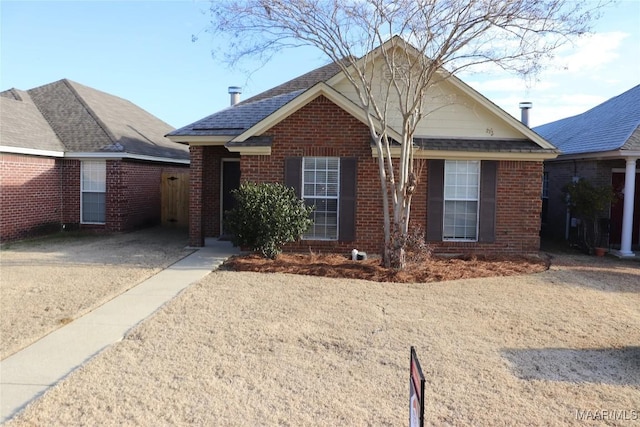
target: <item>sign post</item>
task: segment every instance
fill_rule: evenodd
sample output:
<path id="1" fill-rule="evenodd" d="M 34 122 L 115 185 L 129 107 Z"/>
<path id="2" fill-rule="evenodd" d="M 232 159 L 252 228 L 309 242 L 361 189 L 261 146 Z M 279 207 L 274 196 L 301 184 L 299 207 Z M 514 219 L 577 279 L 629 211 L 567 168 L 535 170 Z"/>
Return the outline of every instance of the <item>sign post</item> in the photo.
<path id="1" fill-rule="evenodd" d="M 410 351 L 410 427 L 423 427 L 424 423 L 424 389 L 425 381 L 420 364 L 413 346 L 411 346 Z"/>

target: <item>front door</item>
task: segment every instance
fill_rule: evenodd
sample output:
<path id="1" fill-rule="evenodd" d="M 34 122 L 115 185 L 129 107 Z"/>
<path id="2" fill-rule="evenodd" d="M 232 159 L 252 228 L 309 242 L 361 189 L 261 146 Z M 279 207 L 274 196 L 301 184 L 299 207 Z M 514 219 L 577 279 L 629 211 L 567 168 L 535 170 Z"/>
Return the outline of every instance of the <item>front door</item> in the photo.
<path id="1" fill-rule="evenodd" d="M 610 243 L 617 245 L 621 244 L 624 197 L 622 194 L 625 184 L 625 173 L 614 172 L 612 175 L 612 185 L 615 193 L 622 196 L 617 201 L 612 204 L 611 211 L 611 216 Z M 636 173 L 633 222 L 632 229 L 632 245 L 636 245 L 640 244 L 640 174 Z"/>
<path id="2" fill-rule="evenodd" d="M 240 164 L 239 159 L 223 159 L 222 162 L 221 197 L 221 214 L 220 221 L 221 237 L 226 235 L 224 228 L 224 212 L 233 209 L 237 203 L 231 192 L 240 186 Z"/>

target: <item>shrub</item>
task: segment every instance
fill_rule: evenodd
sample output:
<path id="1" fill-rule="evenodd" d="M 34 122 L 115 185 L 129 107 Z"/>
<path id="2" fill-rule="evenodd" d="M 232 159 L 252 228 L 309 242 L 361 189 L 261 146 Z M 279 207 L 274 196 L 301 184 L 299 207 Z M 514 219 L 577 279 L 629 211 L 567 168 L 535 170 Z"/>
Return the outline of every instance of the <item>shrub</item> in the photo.
<path id="1" fill-rule="evenodd" d="M 565 185 L 562 190 L 565 195 L 565 199 L 574 216 L 580 219 L 584 242 L 589 249 L 603 244 L 600 237 L 601 232 L 598 218 L 607 217 L 607 211 L 611 203 L 616 200 L 616 195 L 610 185 L 595 186 L 583 177 L 577 181 Z"/>
<path id="2" fill-rule="evenodd" d="M 232 233 L 232 241 L 236 245 L 250 248 L 269 258 L 274 258 L 281 252 L 285 243 L 296 241 L 314 222 L 309 218 L 313 208 L 305 205 L 303 201 L 297 198 L 293 189 L 276 183 L 245 183 L 232 192 L 237 202 L 236 208 L 225 212 L 225 229 Z"/>

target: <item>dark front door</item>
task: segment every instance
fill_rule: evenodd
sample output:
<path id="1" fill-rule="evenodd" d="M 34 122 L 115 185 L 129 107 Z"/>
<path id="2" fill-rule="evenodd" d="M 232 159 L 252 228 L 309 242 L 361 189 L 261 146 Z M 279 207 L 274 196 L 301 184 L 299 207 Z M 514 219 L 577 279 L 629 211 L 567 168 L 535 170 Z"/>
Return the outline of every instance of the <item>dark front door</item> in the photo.
<path id="1" fill-rule="evenodd" d="M 240 186 L 240 161 L 222 160 L 222 189 L 221 212 L 221 235 L 225 236 L 223 217 L 225 212 L 234 208 L 236 203 L 235 197 L 230 193 Z"/>
<path id="2" fill-rule="evenodd" d="M 612 204 L 611 211 L 611 216 L 610 243 L 618 245 L 621 244 L 624 197 L 622 196 L 617 201 Z M 632 245 L 638 245 L 640 237 L 640 174 L 636 173 L 634 205 L 634 215 L 632 229 Z M 612 186 L 617 195 L 621 195 L 625 184 L 625 173 L 614 172 L 612 175 Z"/>

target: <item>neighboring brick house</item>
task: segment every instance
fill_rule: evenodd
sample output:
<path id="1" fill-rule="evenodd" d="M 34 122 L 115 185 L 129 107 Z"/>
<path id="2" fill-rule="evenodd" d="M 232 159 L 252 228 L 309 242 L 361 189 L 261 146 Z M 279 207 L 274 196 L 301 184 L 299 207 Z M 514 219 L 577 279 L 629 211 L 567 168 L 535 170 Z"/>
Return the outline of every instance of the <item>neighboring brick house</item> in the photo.
<path id="1" fill-rule="evenodd" d="M 172 127 L 126 100 L 65 79 L 26 91 L 12 89 L 0 92 L 0 240 L 9 241 L 62 229 L 89 228 L 108 231 L 122 231 L 160 223 L 160 177 L 162 172 L 188 172 L 189 158 L 188 149 L 182 144 L 176 144 L 164 137 Z"/>
<path id="2" fill-rule="evenodd" d="M 202 247 L 206 238 L 223 235 L 222 214 L 233 203 L 228 193 L 243 181 L 284 183 L 295 188 L 300 196 L 315 207 L 313 228 L 296 243 L 287 245 L 286 250 L 338 251 L 349 254 L 353 248 L 380 254 L 384 239 L 378 162 L 364 111 L 359 107 L 353 88 L 336 64 L 329 64 L 170 133 L 170 140 L 189 144 L 191 155 L 190 244 Z M 539 250 L 539 238 L 543 160 L 556 157 L 555 147 L 455 77 L 451 77 L 435 86 L 428 95 L 432 111 L 421 123 L 416 134 L 416 157 L 423 164 L 416 192 L 413 197 L 411 219 L 426 230 L 426 239 L 438 252 L 529 253 Z"/>
<path id="3" fill-rule="evenodd" d="M 577 223 L 571 219 L 561 188 L 575 179 L 584 178 L 596 185 L 611 185 L 620 198 L 612 204 L 608 217 L 610 219 L 608 233 L 609 247 L 617 249 L 617 254 L 625 257 L 634 255 L 632 248 L 640 247 L 640 166 L 638 162 L 640 155 L 640 84 L 629 90 L 581 114 L 537 127 L 533 129 L 555 145 L 561 152 L 557 159 L 547 160 L 544 165 L 546 210 L 544 221 L 545 234 L 555 237 L 569 238 L 572 230 Z"/>

